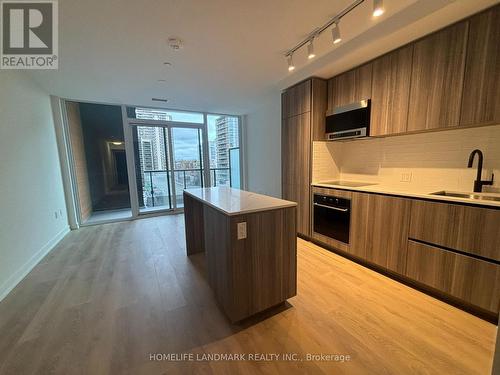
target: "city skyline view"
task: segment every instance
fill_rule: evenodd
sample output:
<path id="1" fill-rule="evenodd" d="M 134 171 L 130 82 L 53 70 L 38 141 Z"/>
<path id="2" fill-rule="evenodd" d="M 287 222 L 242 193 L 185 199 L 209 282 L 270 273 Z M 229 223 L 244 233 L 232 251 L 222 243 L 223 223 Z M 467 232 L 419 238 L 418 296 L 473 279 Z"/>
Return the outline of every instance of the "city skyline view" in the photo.
<path id="1" fill-rule="evenodd" d="M 154 126 L 145 124 L 134 127 L 134 146 L 139 165 L 140 172 L 137 176 L 140 180 L 138 193 L 141 207 L 146 210 L 156 207 L 171 208 L 172 204 L 171 192 L 176 191 L 176 200 L 178 207 L 182 207 L 182 192 L 184 188 L 193 187 L 200 187 L 204 185 L 204 172 L 205 168 L 203 155 L 202 128 L 177 127 L 171 126 L 170 131 L 165 127 Z M 232 179 L 239 187 L 239 156 L 230 163 L 230 150 L 235 149 L 239 150 L 239 120 L 238 116 L 214 115 L 207 115 L 208 154 L 210 173 L 210 186 L 230 186 Z M 196 123 L 204 120 L 202 114 L 135 108 L 135 118 L 143 120 L 155 120 Z M 170 167 L 172 161 L 173 171 L 168 172 Z"/>

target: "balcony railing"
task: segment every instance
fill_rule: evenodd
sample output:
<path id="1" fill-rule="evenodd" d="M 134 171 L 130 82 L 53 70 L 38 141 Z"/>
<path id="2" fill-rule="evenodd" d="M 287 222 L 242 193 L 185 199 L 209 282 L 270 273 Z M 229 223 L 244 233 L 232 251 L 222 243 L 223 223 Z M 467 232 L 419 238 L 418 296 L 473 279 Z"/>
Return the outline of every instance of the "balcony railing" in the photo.
<path id="1" fill-rule="evenodd" d="M 144 207 L 156 207 L 165 206 L 171 208 L 170 198 L 172 193 L 171 188 L 171 183 L 172 174 L 168 175 L 169 170 L 154 170 L 150 171 L 145 171 L 142 182 Z M 203 169 L 197 168 L 195 169 L 174 169 L 173 172 L 176 191 L 176 199 L 178 208 L 183 205 L 183 200 L 182 190 L 191 187 L 204 187 Z M 210 168 L 210 186 L 213 186 L 230 184 L 230 168 Z"/>

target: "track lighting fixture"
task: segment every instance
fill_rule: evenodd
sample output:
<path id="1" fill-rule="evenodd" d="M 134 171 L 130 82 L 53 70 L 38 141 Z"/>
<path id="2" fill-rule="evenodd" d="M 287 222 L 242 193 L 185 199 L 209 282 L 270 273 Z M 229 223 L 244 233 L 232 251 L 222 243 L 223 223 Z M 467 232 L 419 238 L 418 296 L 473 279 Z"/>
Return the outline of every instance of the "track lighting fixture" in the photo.
<path id="1" fill-rule="evenodd" d="M 311 38 L 310 40 L 307 48 L 308 52 L 308 59 L 312 59 L 316 56 L 314 52 L 314 38 Z"/>
<path id="2" fill-rule="evenodd" d="M 334 44 L 338 44 L 342 40 L 341 38 L 339 26 L 338 22 L 336 22 L 333 24 L 332 31 L 332 36 L 333 42 Z"/>
<path id="3" fill-rule="evenodd" d="M 294 70 L 295 68 L 294 64 L 293 63 L 293 59 L 292 54 L 289 54 L 287 57 L 288 67 L 288 71 L 290 72 Z"/>
<path id="4" fill-rule="evenodd" d="M 378 17 L 382 15 L 385 11 L 383 4 L 383 0 L 373 0 L 373 15 L 374 17 Z"/>
<path id="5" fill-rule="evenodd" d="M 307 55 L 308 59 L 313 59 L 316 55 L 314 51 L 314 42 L 315 38 L 331 27 L 331 29 L 333 44 L 339 44 L 342 40 L 339 25 L 341 19 L 352 11 L 357 7 L 368 0 L 353 0 L 353 2 L 323 25 L 315 29 L 303 40 L 295 46 L 287 51 L 284 55 L 287 59 L 288 65 L 288 70 L 291 71 L 295 70 L 295 66 L 293 63 L 292 54 L 307 44 Z M 383 0 L 373 0 L 373 17 L 380 17 L 385 11 L 383 3 Z"/>

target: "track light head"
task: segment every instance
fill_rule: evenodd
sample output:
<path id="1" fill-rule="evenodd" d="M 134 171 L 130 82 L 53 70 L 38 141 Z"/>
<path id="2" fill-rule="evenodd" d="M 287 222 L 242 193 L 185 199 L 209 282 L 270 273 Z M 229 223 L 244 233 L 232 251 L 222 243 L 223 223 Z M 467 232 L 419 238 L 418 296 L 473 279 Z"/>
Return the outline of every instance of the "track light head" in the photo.
<path id="1" fill-rule="evenodd" d="M 307 47 L 308 55 L 308 59 L 312 59 L 316 56 L 314 52 L 314 38 L 311 38 L 309 42 Z"/>
<path id="2" fill-rule="evenodd" d="M 341 38 L 339 25 L 337 20 L 337 22 L 334 23 L 332 29 L 332 36 L 333 42 L 334 44 L 338 44 L 342 40 Z"/>
<path id="3" fill-rule="evenodd" d="M 382 15 L 385 11 L 383 4 L 383 0 L 373 0 L 373 17 L 378 17 Z"/>
<path id="4" fill-rule="evenodd" d="M 287 54 L 288 69 L 289 72 L 293 71 L 295 68 L 294 64 L 293 63 L 293 59 L 292 54 L 289 54 L 288 56 Z"/>

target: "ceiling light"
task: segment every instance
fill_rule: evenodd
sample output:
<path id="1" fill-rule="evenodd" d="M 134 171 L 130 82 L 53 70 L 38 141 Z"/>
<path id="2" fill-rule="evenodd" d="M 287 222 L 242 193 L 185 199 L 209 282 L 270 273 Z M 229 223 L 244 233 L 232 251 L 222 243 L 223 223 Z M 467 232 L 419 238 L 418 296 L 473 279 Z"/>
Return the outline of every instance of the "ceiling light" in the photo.
<path id="1" fill-rule="evenodd" d="M 314 45 L 313 43 L 314 39 L 312 38 L 309 42 L 307 49 L 308 49 L 308 59 L 312 59 L 313 58 L 316 56 L 314 52 Z"/>
<path id="2" fill-rule="evenodd" d="M 111 143 L 114 145 L 119 146 L 123 144 L 123 142 L 116 141 Z"/>
<path id="3" fill-rule="evenodd" d="M 342 40 L 341 38 L 339 26 L 338 22 L 336 22 L 333 24 L 332 33 L 333 44 L 338 44 Z"/>
<path id="4" fill-rule="evenodd" d="M 172 63 L 171 63 L 167 61 L 163 62 L 163 65 L 168 66 L 172 66 Z"/>
<path id="5" fill-rule="evenodd" d="M 292 59 L 292 54 L 307 45 L 307 53 L 308 59 L 313 59 L 316 55 L 314 52 L 314 39 L 326 31 L 331 29 L 333 45 L 342 42 L 341 32 L 339 26 L 340 20 L 344 17 L 349 14 L 359 6 L 362 4 L 366 3 L 365 0 L 351 0 L 351 3 L 337 14 L 329 19 L 328 21 L 319 27 L 315 28 L 308 36 L 293 47 L 284 53 L 284 57 L 286 57 L 288 62 L 288 69 L 291 73 L 295 68 Z M 377 17 L 383 14 L 385 10 L 383 4 L 383 0 L 373 0 L 373 16 Z"/>
<path id="6" fill-rule="evenodd" d="M 289 54 L 287 57 L 288 67 L 288 71 L 290 72 L 294 70 L 295 68 L 294 64 L 293 63 L 292 54 Z"/>
<path id="7" fill-rule="evenodd" d="M 168 99 L 164 98 L 153 98 L 150 100 L 154 101 L 167 103 L 168 101 Z"/>
<path id="8" fill-rule="evenodd" d="M 383 0 L 373 0 L 373 15 L 374 17 L 378 17 L 382 15 L 385 11 L 383 4 Z"/>

